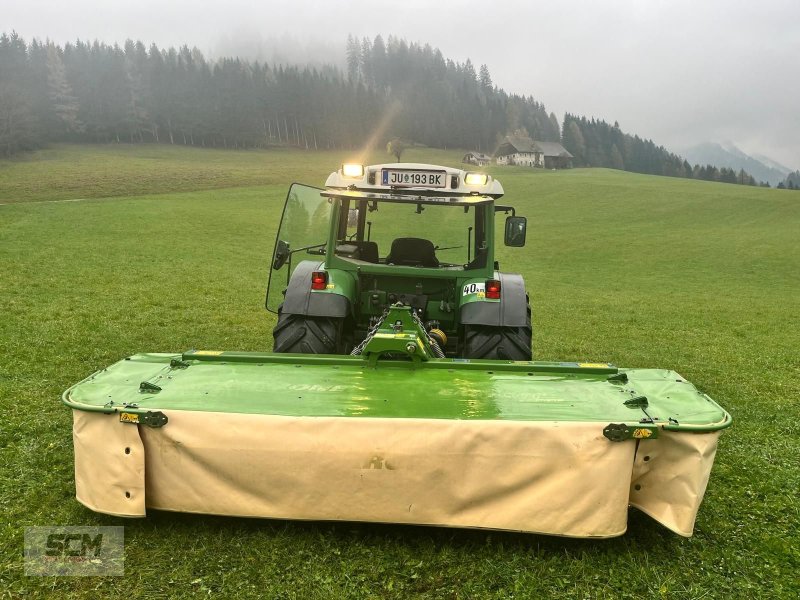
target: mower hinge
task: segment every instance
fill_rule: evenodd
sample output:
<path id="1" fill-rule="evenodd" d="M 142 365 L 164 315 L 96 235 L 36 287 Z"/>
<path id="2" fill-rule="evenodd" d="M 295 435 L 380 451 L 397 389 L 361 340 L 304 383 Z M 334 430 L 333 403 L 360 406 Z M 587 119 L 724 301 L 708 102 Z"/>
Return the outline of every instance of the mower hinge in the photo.
<path id="1" fill-rule="evenodd" d="M 628 382 L 628 375 L 624 372 L 619 372 L 616 374 L 614 374 L 607 377 L 607 381 L 611 382 L 626 383 Z"/>
<path id="2" fill-rule="evenodd" d="M 154 428 L 159 428 L 167 424 L 168 420 L 167 416 L 163 413 L 159 411 L 150 411 L 140 414 L 139 423 Z"/>
<path id="3" fill-rule="evenodd" d="M 155 393 L 159 392 L 163 389 L 161 387 L 155 384 L 151 383 L 147 381 L 143 381 L 140 383 L 139 390 L 140 392 Z"/>
<path id="4" fill-rule="evenodd" d="M 603 435 L 612 442 L 620 442 L 630 438 L 627 425 L 622 423 L 618 424 L 611 423 L 603 429 Z"/>
<path id="5" fill-rule="evenodd" d="M 612 423 L 603 428 L 603 436 L 613 442 L 620 442 L 630 439 L 641 440 L 658 438 L 658 428 L 654 426 L 632 426 L 621 423 L 616 424 Z"/>
<path id="6" fill-rule="evenodd" d="M 191 364 L 187 361 L 175 358 L 173 358 L 170 362 L 170 367 L 173 368 L 188 368 Z"/>

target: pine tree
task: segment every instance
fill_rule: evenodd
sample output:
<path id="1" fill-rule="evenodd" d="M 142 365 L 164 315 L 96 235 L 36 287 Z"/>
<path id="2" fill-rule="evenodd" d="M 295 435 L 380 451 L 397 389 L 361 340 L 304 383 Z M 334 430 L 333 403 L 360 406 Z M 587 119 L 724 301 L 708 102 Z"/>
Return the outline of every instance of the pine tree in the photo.
<path id="1" fill-rule="evenodd" d="M 572 154 L 574 158 L 574 163 L 577 167 L 586 165 L 586 143 L 578 123 L 570 115 L 566 115 L 563 130 L 563 144 L 566 150 Z"/>
<path id="2" fill-rule="evenodd" d="M 346 49 L 346 55 L 348 75 L 349 80 L 353 82 L 358 79 L 359 75 L 361 60 L 361 48 L 359 42 L 350 33 L 347 38 Z"/>
<path id="3" fill-rule="evenodd" d="M 0 34 L 0 156 L 9 156 L 18 152 L 35 148 L 41 143 L 41 130 L 37 125 L 30 107 L 33 100 L 33 82 L 30 71 L 31 66 L 25 42 L 13 31 L 10 35 Z"/>
<path id="4" fill-rule="evenodd" d="M 794 189 L 800 189 L 800 170 L 790 173 L 785 180 L 787 186 L 790 182 L 794 185 Z"/>
<path id="5" fill-rule="evenodd" d="M 53 112 L 57 120 L 60 133 L 80 133 L 84 131 L 84 126 L 78 117 L 79 107 L 77 99 L 74 95 L 71 87 L 67 80 L 64 66 L 59 50 L 52 42 L 47 45 L 47 79 L 48 93 L 51 103 Z"/>
<path id="6" fill-rule="evenodd" d="M 146 56 L 143 45 L 139 42 L 135 44 L 129 40 L 125 46 L 125 77 L 128 100 L 126 119 L 131 141 L 143 141 L 143 131 L 152 129 L 150 125 L 150 117 L 147 107 L 151 103 L 149 86 L 145 79 L 145 72 Z"/>
<path id="7" fill-rule="evenodd" d="M 624 170 L 625 167 L 622 155 L 616 144 L 612 144 L 610 155 L 611 167 L 619 170 Z"/>
<path id="8" fill-rule="evenodd" d="M 479 72 L 479 82 L 482 88 L 486 90 L 491 89 L 493 84 L 487 64 L 481 64 Z"/>
<path id="9" fill-rule="evenodd" d="M 467 79 L 470 83 L 477 81 L 477 76 L 473 65 L 470 59 L 468 58 L 465 63 L 463 67 L 463 71 Z"/>
<path id="10" fill-rule="evenodd" d="M 388 74 L 386 70 L 386 47 L 381 36 L 377 35 L 374 40 L 371 51 L 371 55 L 372 73 L 375 84 L 381 87 L 386 85 Z"/>
<path id="11" fill-rule="evenodd" d="M 366 36 L 361 42 L 360 65 L 360 71 L 363 75 L 364 81 L 369 86 L 375 85 L 374 76 L 372 68 L 372 43 Z"/>
<path id="12" fill-rule="evenodd" d="M 24 150 L 30 150 L 38 146 L 38 139 L 32 117 L 23 92 L 11 82 L 4 81 L 0 77 L 0 156 L 9 156 Z"/>
<path id="13" fill-rule="evenodd" d="M 550 125 L 550 129 L 549 134 L 545 141 L 561 141 L 561 130 L 559 122 L 557 116 L 552 111 L 549 116 Z"/>

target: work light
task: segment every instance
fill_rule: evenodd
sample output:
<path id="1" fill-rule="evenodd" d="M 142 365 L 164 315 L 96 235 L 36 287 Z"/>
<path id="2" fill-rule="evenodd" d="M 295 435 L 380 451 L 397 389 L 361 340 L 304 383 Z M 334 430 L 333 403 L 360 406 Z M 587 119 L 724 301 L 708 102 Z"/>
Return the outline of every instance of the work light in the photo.
<path id="1" fill-rule="evenodd" d="M 464 181 L 466 185 L 485 185 L 488 181 L 488 175 L 481 173 L 466 173 Z"/>
<path id="2" fill-rule="evenodd" d="M 344 164 L 342 167 L 342 174 L 344 177 L 355 178 L 363 178 L 364 172 L 364 166 L 360 164 Z"/>

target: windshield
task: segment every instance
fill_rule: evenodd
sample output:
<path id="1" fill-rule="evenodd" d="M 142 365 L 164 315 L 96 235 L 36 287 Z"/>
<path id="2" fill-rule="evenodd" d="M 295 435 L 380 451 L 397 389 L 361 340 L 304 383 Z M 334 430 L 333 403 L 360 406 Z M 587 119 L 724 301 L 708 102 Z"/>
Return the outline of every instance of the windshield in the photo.
<path id="1" fill-rule="evenodd" d="M 320 189 L 298 184 L 293 184 L 287 196 L 273 254 L 267 293 L 266 307 L 275 313 L 283 300 L 283 292 L 286 288 L 293 268 L 299 261 L 315 258 L 324 254 L 324 247 L 328 238 L 331 204 L 330 200 L 320 195 Z"/>
<path id="2" fill-rule="evenodd" d="M 341 226 L 336 248 L 337 255 L 347 258 L 355 258 L 369 262 L 408 266 L 431 267 L 463 267 L 476 259 L 476 254 L 483 254 L 485 244 L 482 234 L 480 240 L 476 239 L 476 212 L 483 209 L 473 206 L 445 206 L 438 204 L 381 201 L 377 202 L 353 201 L 349 203 L 345 236 Z"/>

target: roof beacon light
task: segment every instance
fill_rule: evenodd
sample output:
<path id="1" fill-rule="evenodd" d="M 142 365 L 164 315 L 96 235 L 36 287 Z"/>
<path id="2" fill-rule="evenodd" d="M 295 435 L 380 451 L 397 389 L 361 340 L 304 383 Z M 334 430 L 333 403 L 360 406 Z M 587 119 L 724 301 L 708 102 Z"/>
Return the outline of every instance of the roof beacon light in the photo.
<path id="1" fill-rule="evenodd" d="M 343 164 L 342 169 L 342 176 L 350 178 L 363 178 L 364 174 L 364 166 L 360 164 Z"/>
<path id="2" fill-rule="evenodd" d="M 466 185 L 486 185 L 488 181 L 488 175 L 483 173 L 476 173 L 466 173 L 464 181 Z"/>

